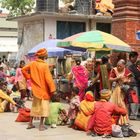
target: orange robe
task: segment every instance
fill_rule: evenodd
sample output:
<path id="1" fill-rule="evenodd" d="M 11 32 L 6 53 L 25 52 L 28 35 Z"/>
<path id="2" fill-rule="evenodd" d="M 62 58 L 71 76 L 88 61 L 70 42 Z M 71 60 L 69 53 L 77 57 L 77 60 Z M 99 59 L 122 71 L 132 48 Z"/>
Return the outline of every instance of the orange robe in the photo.
<path id="1" fill-rule="evenodd" d="M 101 135 L 106 134 L 111 134 L 112 132 L 112 124 L 114 124 L 114 119 L 113 121 L 112 115 L 116 114 L 119 115 L 125 115 L 127 112 L 127 110 L 123 108 L 119 107 L 116 105 L 110 102 L 104 101 L 106 100 L 103 100 L 96 102 L 94 108 L 95 106 L 95 109 L 94 116 L 91 117 L 94 117 L 90 119 L 90 122 L 92 122 L 92 125 L 89 127 L 94 129 L 92 130 L 97 134 Z M 91 127 L 92 126 L 94 127 Z"/>
<path id="2" fill-rule="evenodd" d="M 79 111 L 75 120 L 75 124 L 78 128 L 82 130 L 87 131 L 88 128 L 88 124 L 90 119 L 94 112 L 94 107 L 95 101 L 91 101 L 93 102 L 84 100 L 80 103 L 80 111 Z"/>
<path id="3" fill-rule="evenodd" d="M 44 61 L 40 59 L 36 59 L 38 60 L 34 61 L 22 68 L 22 72 L 26 79 L 31 79 L 31 85 L 33 93 L 33 95 L 39 99 L 49 100 L 51 96 L 51 93 L 55 92 L 56 90 L 55 84 L 53 80 L 52 76 L 50 72 L 48 64 Z"/>

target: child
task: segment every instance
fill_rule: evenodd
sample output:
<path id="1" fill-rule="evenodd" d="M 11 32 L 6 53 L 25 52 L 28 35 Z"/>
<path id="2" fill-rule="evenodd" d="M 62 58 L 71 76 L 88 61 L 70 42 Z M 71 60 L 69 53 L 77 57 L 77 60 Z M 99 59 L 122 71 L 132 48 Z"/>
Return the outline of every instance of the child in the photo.
<path id="1" fill-rule="evenodd" d="M 56 128 L 57 126 L 60 122 L 59 121 L 59 117 L 60 113 L 64 112 L 64 109 L 62 103 L 60 103 L 60 98 L 58 94 L 55 94 L 54 96 L 53 94 L 52 101 L 50 104 L 50 116 L 46 119 L 45 124 L 48 125 L 48 124 L 51 125 L 51 128 Z"/>
<path id="2" fill-rule="evenodd" d="M 72 97 L 70 101 L 70 106 L 68 112 L 68 116 L 70 124 L 69 127 L 74 127 L 74 121 L 76 117 L 79 110 L 80 100 L 79 95 L 78 97 L 79 89 L 77 87 L 73 87 L 72 92 Z"/>

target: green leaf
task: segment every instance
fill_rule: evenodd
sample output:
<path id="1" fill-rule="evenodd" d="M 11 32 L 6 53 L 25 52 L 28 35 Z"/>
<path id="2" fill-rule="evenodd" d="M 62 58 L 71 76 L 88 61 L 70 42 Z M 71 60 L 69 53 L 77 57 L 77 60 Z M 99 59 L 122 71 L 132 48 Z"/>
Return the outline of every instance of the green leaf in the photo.
<path id="1" fill-rule="evenodd" d="M 2 2 L 2 8 L 7 8 L 5 9 L 9 10 L 10 13 L 8 14 L 11 16 L 18 16 L 23 15 L 30 14 L 33 9 L 34 4 L 34 0 L 2 0 L 1 4 Z"/>

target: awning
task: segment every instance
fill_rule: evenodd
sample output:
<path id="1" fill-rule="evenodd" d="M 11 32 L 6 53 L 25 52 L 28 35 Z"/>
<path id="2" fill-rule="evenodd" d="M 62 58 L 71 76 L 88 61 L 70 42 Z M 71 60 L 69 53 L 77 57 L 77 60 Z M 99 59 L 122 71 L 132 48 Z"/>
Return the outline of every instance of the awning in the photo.
<path id="1" fill-rule="evenodd" d="M 18 52 L 17 38 L 0 38 L 0 52 Z"/>

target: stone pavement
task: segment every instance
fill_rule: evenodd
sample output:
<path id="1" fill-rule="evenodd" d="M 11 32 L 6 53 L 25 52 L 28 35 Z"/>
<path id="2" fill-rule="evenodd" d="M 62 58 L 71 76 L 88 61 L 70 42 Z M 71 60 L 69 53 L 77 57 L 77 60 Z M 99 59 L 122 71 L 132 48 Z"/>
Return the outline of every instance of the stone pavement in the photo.
<path id="1" fill-rule="evenodd" d="M 39 121 L 36 120 L 35 123 L 36 128 L 28 130 L 26 129 L 27 125 L 27 123 L 14 122 L 18 114 L 10 112 L 11 113 L 0 113 L 0 140 L 94 140 L 92 139 L 97 140 L 103 139 L 101 137 L 97 137 L 87 136 L 85 132 L 80 131 L 71 129 L 66 126 L 59 126 L 56 128 L 49 128 L 48 126 L 48 129 L 44 131 L 39 131 L 38 129 Z M 131 121 L 132 127 L 133 129 L 137 131 L 139 128 L 140 130 L 140 121 Z M 131 140 L 138 140 L 140 139 L 140 135 L 139 133 L 137 137 L 126 138 L 122 138 L 122 140 L 128 139 Z M 120 140 L 120 138 L 111 138 L 111 140 L 114 139 L 114 140 L 118 139 Z"/>

